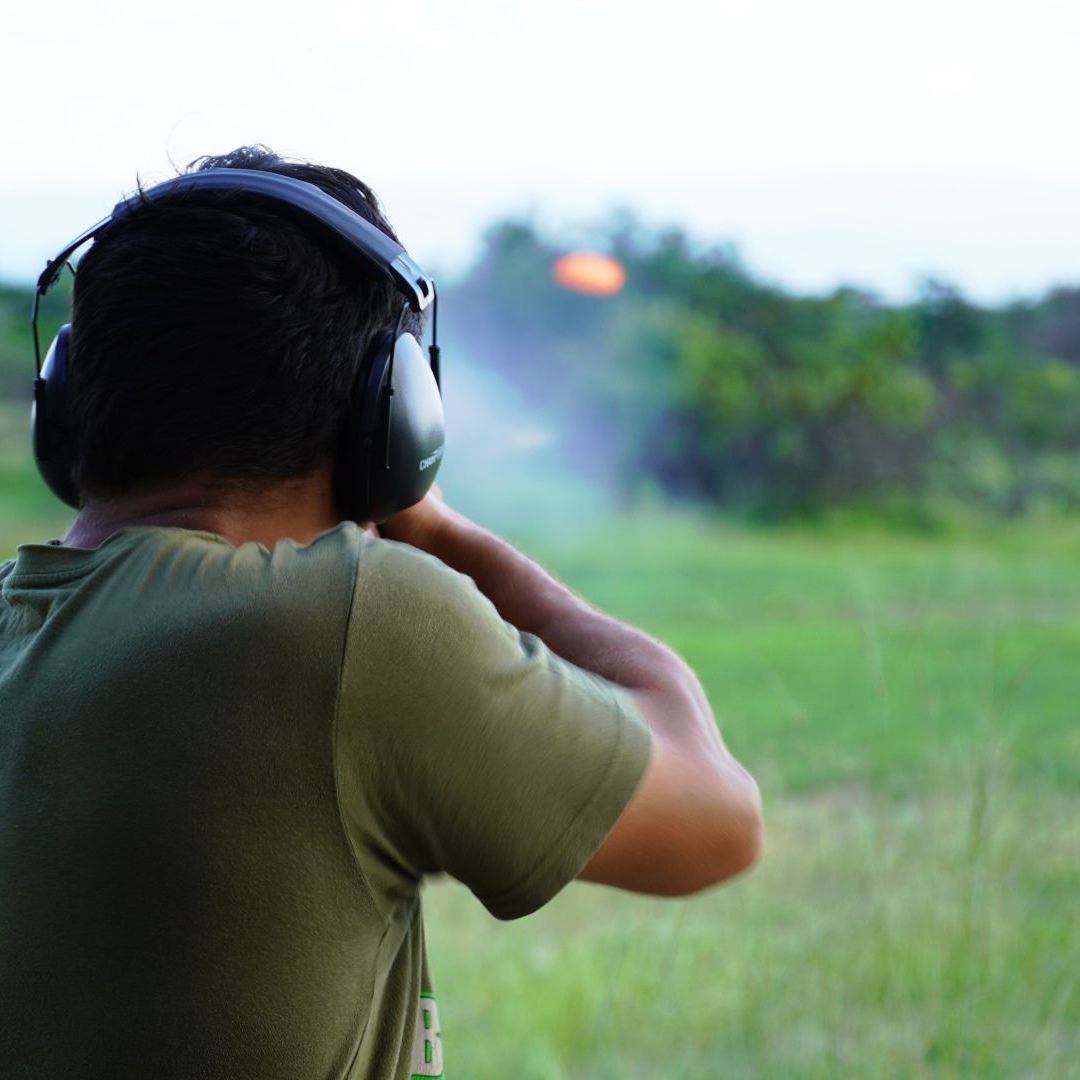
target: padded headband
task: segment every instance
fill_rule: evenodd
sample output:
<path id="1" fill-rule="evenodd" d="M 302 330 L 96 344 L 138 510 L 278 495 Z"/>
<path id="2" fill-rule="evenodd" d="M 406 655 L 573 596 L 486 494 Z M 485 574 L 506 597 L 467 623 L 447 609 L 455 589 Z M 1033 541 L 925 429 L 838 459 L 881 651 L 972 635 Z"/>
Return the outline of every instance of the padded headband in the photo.
<path id="1" fill-rule="evenodd" d="M 88 229 L 63 248 L 46 266 L 37 283 L 39 295 L 51 286 L 69 257 L 80 247 L 113 224 L 129 216 L 143 203 L 177 195 L 206 191 L 239 191 L 252 195 L 269 197 L 277 202 L 292 205 L 323 224 L 331 236 L 364 254 L 373 266 L 393 282 L 404 296 L 414 312 L 422 312 L 435 297 L 434 283 L 396 241 L 313 184 L 280 174 L 265 171 L 222 168 L 199 171 L 171 179 L 121 201 L 109 216 Z"/>

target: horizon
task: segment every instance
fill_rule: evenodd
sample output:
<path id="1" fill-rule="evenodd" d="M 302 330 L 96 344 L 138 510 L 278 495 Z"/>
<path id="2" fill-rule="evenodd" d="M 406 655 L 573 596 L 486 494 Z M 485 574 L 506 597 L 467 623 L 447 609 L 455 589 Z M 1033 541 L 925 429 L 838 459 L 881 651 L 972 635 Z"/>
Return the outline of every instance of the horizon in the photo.
<path id="1" fill-rule="evenodd" d="M 1036 303 L 1058 290 L 1080 289 L 1080 265 L 1056 277 L 1051 271 L 1030 276 L 1026 282 L 1017 277 L 1015 287 L 979 288 L 949 272 L 948 268 L 926 262 L 922 269 L 914 256 L 903 269 L 882 266 L 879 274 L 858 278 L 851 274 L 821 274 L 806 265 L 770 266 L 766 257 L 776 246 L 735 240 L 728 236 L 710 236 L 675 218 L 649 218 L 623 202 L 598 208 L 593 217 L 560 218 L 534 205 L 510 205 L 477 226 L 471 236 L 444 238 L 444 243 L 411 244 L 403 235 L 405 230 L 397 228 L 406 248 L 438 280 L 451 287 L 467 278 L 482 250 L 484 232 L 505 221 L 522 221 L 534 225 L 542 238 L 564 252 L 580 250 L 607 251 L 603 239 L 605 229 L 616 214 L 629 213 L 647 235 L 656 236 L 668 229 L 682 230 L 695 252 L 727 248 L 750 277 L 799 299 L 828 295 L 844 288 L 866 292 L 885 306 L 904 306 L 917 302 L 921 287 L 932 282 L 955 288 L 965 300 L 978 307 L 992 309 L 1025 303 Z M 66 232 L 31 266 L 40 243 L 31 241 L 13 261 L 18 268 L 12 270 L 11 248 L 0 254 L 0 286 L 32 289 L 47 260 L 68 241 L 107 212 L 107 208 Z M 86 200 L 76 199 L 70 205 L 81 209 Z M 76 214 L 70 208 L 64 216 L 75 222 Z M 125 192 L 126 188 L 113 197 L 113 203 Z M 390 213 L 396 228 L 399 217 Z"/>
<path id="2" fill-rule="evenodd" d="M 783 0 L 713 4 L 673 0 L 662 13 L 602 0 L 417 2 L 406 20 L 375 5 L 311 0 L 300 22 L 282 0 L 191 1 L 182 17 L 129 0 L 59 0 L 49 12 L 48 67 L 71 78 L 42 78 L 41 22 L 26 8 L 11 14 L 0 49 L 0 99 L 9 158 L 0 177 L 0 278 L 29 281 L 59 246 L 105 214 L 139 176 L 160 180 L 194 157 L 261 140 L 278 151 L 344 167 L 374 186 L 411 253 L 436 273 L 461 272 L 475 251 L 484 224 L 532 210 L 556 230 L 596 221 L 617 207 L 630 207 L 648 224 L 676 224 L 704 243 L 733 244 L 754 275 L 806 295 L 854 284 L 894 301 L 908 298 L 926 276 L 948 281 L 980 304 L 1033 296 L 1080 279 L 1080 145 L 1068 137 L 1080 76 L 1074 57 L 1080 38 L 1080 9 L 1056 0 L 942 5 L 926 0 L 870 9 L 854 0 L 824 0 L 810 10 Z"/>

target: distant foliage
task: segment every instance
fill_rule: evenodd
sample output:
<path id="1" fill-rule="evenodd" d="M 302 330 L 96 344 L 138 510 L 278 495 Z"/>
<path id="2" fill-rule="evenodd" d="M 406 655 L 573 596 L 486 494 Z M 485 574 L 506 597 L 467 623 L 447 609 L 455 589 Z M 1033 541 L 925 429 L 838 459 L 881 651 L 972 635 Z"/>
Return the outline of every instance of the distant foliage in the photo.
<path id="1" fill-rule="evenodd" d="M 572 293 L 553 281 L 552 266 L 565 249 L 528 221 L 506 220 L 487 230 L 481 252 L 463 279 L 442 291 L 445 328 L 465 352 L 511 381 L 534 402 L 564 419 L 576 463 L 614 478 L 628 498 L 645 482 L 684 497 L 773 518 L 850 505 L 929 507 L 947 499 L 1008 515 L 1040 507 L 1080 508 L 1080 288 L 1060 288 L 1039 299 L 992 308 L 976 306 L 949 284 L 926 281 L 914 303 L 897 307 L 852 287 L 821 296 L 798 296 L 753 276 L 730 247 L 701 248 L 678 229 L 651 232 L 623 213 L 599 228 L 592 245 L 620 259 L 628 274 L 625 289 L 613 298 Z M 28 398 L 31 385 L 30 288 L 0 285 L 0 398 Z M 45 300 L 42 316 L 43 349 L 69 311 L 71 282 L 67 274 Z"/>
<path id="2" fill-rule="evenodd" d="M 31 398 L 34 373 L 34 356 L 30 320 L 34 290 L 28 287 L 0 283 L 0 399 Z M 69 319 L 71 299 L 71 276 L 65 272 L 60 280 L 44 298 L 39 316 L 41 346 L 43 357 L 60 325 Z"/>
<path id="3" fill-rule="evenodd" d="M 681 231 L 648 232 L 623 214 L 601 232 L 600 247 L 622 261 L 628 285 L 616 298 L 600 299 L 568 292 L 552 279 L 551 267 L 563 250 L 528 221 L 505 221 L 488 230 L 482 252 L 464 279 L 445 292 L 447 323 L 471 354 L 515 383 L 538 403 L 568 418 L 573 442 L 617 476 L 628 496 L 643 479 L 676 494 L 770 516 L 900 499 L 915 507 L 948 497 L 1012 515 L 1040 504 L 1080 507 L 1080 289 L 1058 289 L 1039 300 L 990 309 L 974 305 L 948 284 L 926 281 L 914 303 L 896 307 L 858 289 L 842 288 L 824 296 L 798 296 L 753 277 L 730 248 L 699 248 Z"/>

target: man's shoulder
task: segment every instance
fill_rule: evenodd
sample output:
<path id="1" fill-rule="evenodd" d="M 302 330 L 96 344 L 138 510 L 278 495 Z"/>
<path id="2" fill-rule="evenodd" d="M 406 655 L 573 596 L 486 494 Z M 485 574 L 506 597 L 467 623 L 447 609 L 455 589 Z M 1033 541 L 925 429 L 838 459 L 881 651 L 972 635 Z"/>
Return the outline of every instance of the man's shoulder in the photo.
<path id="1" fill-rule="evenodd" d="M 224 606 L 247 610 L 253 618 L 273 623 L 290 621 L 296 629 L 323 630 L 344 621 L 352 601 L 356 581 L 373 540 L 352 522 L 344 522 L 305 543 L 282 539 L 270 547 L 255 543 L 206 545 L 201 551 L 195 543 L 179 560 L 190 563 L 190 572 L 198 585 L 201 604 L 212 609 L 219 600 Z"/>
<path id="2" fill-rule="evenodd" d="M 355 603 L 362 612 L 365 621 L 372 620 L 384 626 L 389 622 L 401 633 L 412 633 L 419 627 L 435 625 L 461 632 L 482 625 L 503 627 L 503 622 L 489 599 L 480 592 L 472 578 L 448 566 L 433 555 L 407 544 L 387 539 L 366 537 L 359 553 L 356 580 Z"/>
<path id="3" fill-rule="evenodd" d="M 15 568 L 31 585 L 95 596 L 94 609 L 99 618 L 115 617 L 190 633 L 204 627 L 220 633 L 230 629 L 254 634 L 260 625 L 269 628 L 291 625 L 295 630 L 323 636 L 328 628 L 343 626 L 365 544 L 372 542 L 355 524 L 343 522 L 305 544 L 281 539 L 271 547 L 253 541 L 235 545 L 217 534 L 176 528 L 138 528 L 119 532 L 96 550 L 78 551 L 61 547 L 19 552 L 22 563 Z"/>
<path id="4" fill-rule="evenodd" d="M 376 538 L 363 534 L 358 552 L 359 572 L 364 575 L 366 585 L 379 585 L 388 589 L 421 593 L 466 590 L 475 588 L 472 579 L 451 568 L 436 557 L 409 544 L 381 537 Z"/>

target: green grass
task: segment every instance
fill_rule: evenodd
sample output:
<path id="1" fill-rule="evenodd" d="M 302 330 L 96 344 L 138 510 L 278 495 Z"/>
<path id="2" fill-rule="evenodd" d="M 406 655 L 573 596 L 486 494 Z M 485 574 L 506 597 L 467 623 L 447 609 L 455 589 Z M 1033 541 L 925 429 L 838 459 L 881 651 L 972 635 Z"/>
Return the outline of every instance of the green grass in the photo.
<path id="1" fill-rule="evenodd" d="M 959 794 L 901 802 L 846 790 L 768 802 L 769 852 L 761 867 L 745 881 L 689 902 L 660 902 L 576 885 L 542 912 L 519 924 L 495 925 L 458 886 L 437 886 L 428 893 L 429 941 L 439 986 L 447 1051 L 461 1076 L 476 1077 L 949 1076 L 1065 1075 L 1079 1050 L 1077 992 L 1079 936 L 1072 908 L 1077 892 L 1075 800 L 1029 795 L 1002 785 L 985 811 L 961 783 Z"/>
<path id="2" fill-rule="evenodd" d="M 557 545 L 548 539 L 525 544 L 591 600 L 673 643 L 701 673 L 729 742 L 762 780 L 767 806 L 768 854 L 748 879 L 687 903 L 648 900 L 578 885 L 521 925 L 495 925 L 457 885 L 439 885 L 428 894 L 429 932 L 449 1056 L 461 1076 L 595 1077 L 1080 1075 L 1080 675 L 1080 527 L 1063 523 L 946 540 L 734 530 L 701 519 L 653 517 L 620 521 Z"/>
<path id="3" fill-rule="evenodd" d="M 606 520 L 593 514 L 516 539 L 594 602 L 675 645 L 701 674 L 731 746 L 762 780 L 769 846 L 763 863 L 743 881 L 686 902 L 659 901 L 574 885 L 541 912 L 516 924 L 497 924 L 458 884 L 437 882 L 427 891 L 428 936 L 451 1078 L 575 1078 L 1080 1076 L 1080 523 L 1061 521 L 934 537 L 812 530 L 756 531 L 656 510 Z M 16 541 L 59 535 L 66 517 L 27 475 L 25 454 L 14 439 L 0 464 L 0 557 L 10 554 Z"/>

